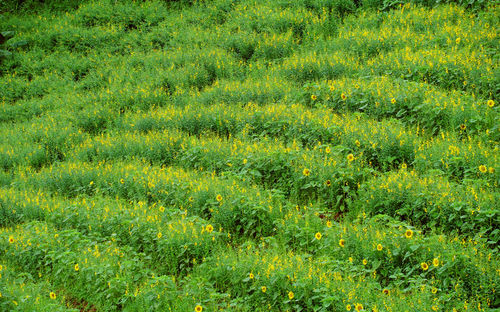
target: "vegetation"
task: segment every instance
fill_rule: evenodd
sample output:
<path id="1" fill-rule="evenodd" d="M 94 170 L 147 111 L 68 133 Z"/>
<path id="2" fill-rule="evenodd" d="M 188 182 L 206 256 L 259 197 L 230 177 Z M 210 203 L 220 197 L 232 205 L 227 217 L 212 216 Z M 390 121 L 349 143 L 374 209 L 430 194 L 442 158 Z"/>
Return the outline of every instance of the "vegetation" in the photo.
<path id="1" fill-rule="evenodd" d="M 0 47 L 0 311 L 494 311 L 500 309 L 500 223 L 499 112 L 500 82 L 498 29 L 500 13 L 497 1 L 280 0 L 140 1 L 125 0 L 2 1 Z"/>

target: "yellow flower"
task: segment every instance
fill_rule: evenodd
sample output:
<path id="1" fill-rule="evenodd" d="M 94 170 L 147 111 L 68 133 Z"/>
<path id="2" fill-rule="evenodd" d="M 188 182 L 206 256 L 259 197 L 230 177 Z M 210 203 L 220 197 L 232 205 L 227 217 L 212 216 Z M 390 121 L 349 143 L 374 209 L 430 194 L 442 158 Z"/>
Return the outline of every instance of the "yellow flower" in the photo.
<path id="1" fill-rule="evenodd" d="M 325 183 L 326 186 L 330 187 L 331 185 L 331 180 L 326 180 Z"/>
<path id="2" fill-rule="evenodd" d="M 407 169 L 407 164 L 405 163 L 404 162 L 401 166 L 402 169 Z"/>
<path id="3" fill-rule="evenodd" d="M 377 245 L 377 250 L 380 251 L 383 249 L 383 246 L 380 244 Z"/>
<path id="4" fill-rule="evenodd" d="M 315 235 L 315 237 L 318 241 L 319 240 L 322 238 L 322 234 L 319 232 L 318 231 Z"/>
<path id="5" fill-rule="evenodd" d="M 438 311 L 438 306 L 436 305 L 434 305 L 431 307 L 433 311 Z"/>
<path id="6" fill-rule="evenodd" d="M 77 271 L 79 271 L 79 264 L 75 264 L 74 266 L 74 270 Z"/>
<path id="7" fill-rule="evenodd" d="M 317 96 L 313 94 L 312 96 L 311 94 L 311 100 L 315 101 L 317 98 Z"/>
<path id="8" fill-rule="evenodd" d="M 330 87 L 330 91 L 334 91 L 335 90 L 335 86 L 331 85 Z"/>
<path id="9" fill-rule="evenodd" d="M 165 211 L 165 207 L 164 206 L 160 206 L 159 208 L 160 212 L 164 212 Z"/>
<path id="10" fill-rule="evenodd" d="M 487 101 L 487 104 L 490 108 L 494 107 L 495 103 L 494 101 L 490 99 L 490 100 Z"/>
<path id="11" fill-rule="evenodd" d="M 345 101 L 347 97 L 343 92 L 341 95 L 341 99 Z"/>
<path id="12" fill-rule="evenodd" d="M 367 259 L 363 259 L 363 262 L 362 260 L 363 265 L 367 265 L 368 262 Z"/>
<path id="13" fill-rule="evenodd" d="M 254 274 L 253 273 L 249 273 L 249 277 L 250 279 L 254 279 Z"/>
<path id="14" fill-rule="evenodd" d="M 383 294 L 388 295 L 390 294 L 390 290 L 387 289 L 383 289 Z"/>
<path id="15" fill-rule="evenodd" d="M 466 125 L 465 124 L 461 124 L 460 127 L 460 128 L 462 131 L 466 130 Z"/>
<path id="16" fill-rule="evenodd" d="M 357 84 L 355 86 L 356 89 L 359 89 L 360 86 Z"/>
<path id="17" fill-rule="evenodd" d="M 329 229 L 332 225 L 331 221 L 329 219 L 326 223 L 326 224 Z"/>
<path id="18" fill-rule="evenodd" d="M 54 299 L 52 300 L 56 299 L 56 294 L 54 292 L 50 292 L 49 297 L 50 295 L 50 299 Z"/>
<path id="19" fill-rule="evenodd" d="M 354 158 L 353 154 L 349 154 L 347 157 L 348 161 L 350 162 L 354 160 Z"/>
<path id="20" fill-rule="evenodd" d="M 188 199 L 189 202 L 193 202 L 194 200 L 194 199 L 191 195 Z"/>
<path id="21" fill-rule="evenodd" d="M 213 231 L 213 226 L 209 224 L 209 225 L 206 226 L 206 230 L 209 234 L 210 233 Z"/>
<path id="22" fill-rule="evenodd" d="M 195 308 L 195 312 L 202 312 L 203 309 L 201 305 L 197 305 Z"/>
<path id="23" fill-rule="evenodd" d="M 264 294 L 265 292 L 266 294 L 267 288 L 266 286 L 262 286 L 261 289 L 261 290 Z"/>
<path id="24" fill-rule="evenodd" d="M 216 200 L 219 202 L 222 201 L 222 197 L 220 194 L 216 196 Z"/>
<path id="25" fill-rule="evenodd" d="M 3 269 L 3 266 L 1 264 L 0 266 L 0 271 L 4 270 Z"/>
<path id="26" fill-rule="evenodd" d="M 426 262 L 422 262 L 421 265 L 422 268 L 425 272 L 428 268 L 428 264 Z"/>
<path id="27" fill-rule="evenodd" d="M 310 170 L 306 168 L 303 170 L 303 175 L 305 176 L 309 176 L 310 174 Z"/>
<path id="28" fill-rule="evenodd" d="M 456 38 L 455 42 L 457 43 L 455 44 L 459 44 L 461 40 L 460 38 Z"/>
<path id="29" fill-rule="evenodd" d="M 331 152 L 331 151 L 330 147 L 326 147 L 325 150 L 325 151 L 327 154 Z"/>
<path id="30" fill-rule="evenodd" d="M 438 290 L 436 289 L 438 288 L 433 287 L 431 290 L 432 293 L 435 294 L 436 294 Z"/>
<path id="31" fill-rule="evenodd" d="M 411 229 L 407 229 L 405 233 L 405 237 L 407 238 L 411 238 L 413 235 L 413 233 Z"/>
<path id="32" fill-rule="evenodd" d="M 344 247 L 345 247 L 345 240 L 344 239 L 340 239 L 339 242 L 339 246 Z"/>
<path id="33" fill-rule="evenodd" d="M 123 184 L 124 184 L 124 179 L 122 179 L 124 178 L 120 179 L 120 183 Z"/>
<path id="34" fill-rule="evenodd" d="M 8 238 L 9 243 L 14 243 L 14 239 L 13 236 L 9 236 L 9 240 Z"/>
<path id="35" fill-rule="evenodd" d="M 391 101 L 392 104 L 395 104 L 396 103 L 396 99 L 394 98 L 392 98 Z"/>
<path id="36" fill-rule="evenodd" d="M 489 167 L 491 168 L 488 168 L 488 172 L 492 174 L 493 174 L 495 170 L 493 167 Z"/>
<path id="37" fill-rule="evenodd" d="M 159 240 L 162 236 L 162 233 L 160 232 L 158 232 L 157 237 Z"/>
<path id="38" fill-rule="evenodd" d="M 243 160 L 243 164 L 247 164 L 247 162 L 248 162 L 246 158 L 244 159 Z"/>
<path id="39" fill-rule="evenodd" d="M 349 304 L 346 305 L 346 310 L 349 311 L 351 310 L 351 305 Z"/>
<path id="40" fill-rule="evenodd" d="M 291 290 L 288 294 L 289 299 L 292 300 L 294 298 L 294 294 Z"/>
<path id="41" fill-rule="evenodd" d="M 355 143 L 356 146 L 359 147 L 361 146 L 359 145 L 361 145 L 359 140 L 356 140 Z"/>
<path id="42" fill-rule="evenodd" d="M 358 302 L 355 306 L 355 310 L 359 312 L 359 311 L 363 310 L 363 305 L 359 303 Z"/>
<path id="43" fill-rule="evenodd" d="M 480 164 L 479 169 L 481 173 L 486 173 L 487 171 L 487 167 L 485 165 L 481 165 Z"/>
<path id="44" fill-rule="evenodd" d="M 432 262 L 435 267 L 439 266 L 439 264 L 440 262 L 438 258 L 434 258 Z"/>

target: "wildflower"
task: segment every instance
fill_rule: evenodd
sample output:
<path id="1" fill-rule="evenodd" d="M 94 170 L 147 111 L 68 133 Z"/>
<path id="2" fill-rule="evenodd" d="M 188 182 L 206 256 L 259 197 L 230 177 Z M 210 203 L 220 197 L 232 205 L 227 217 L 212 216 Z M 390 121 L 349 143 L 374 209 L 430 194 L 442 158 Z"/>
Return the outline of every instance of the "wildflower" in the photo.
<path id="1" fill-rule="evenodd" d="M 494 107 L 495 103 L 494 101 L 490 99 L 490 100 L 487 101 L 487 104 L 490 108 Z"/>
<path id="2" fill-rule="evenodd" d="M 0 271 L 4 270 L 3 269 L 3 266 L 1 264 L 0 266 Z"/>
<path id="3" fill-rule="evenodd" d="M 331 185 L 331 180 L 326 180 L 325 183 L 326 186 L 330 187 Z"/>
<path id="4" fill-rule="evenodd" d="M 326 223 L 326 224 L 329 229 L 332 225 L 331 221 L 329 219 Z"/>
<path id="5" fill-rule="evenodd" d="M 402 169 L 407 169 L 407 164 L 405 163 L 404 162 L 401 166 Z"/>
<path id="6" fill-rule="evenodd" d="M 194 200 L 194 199 L 191 195 L 188 199 L 189 202 L 193 202 Z"/>
<path id="7" fill-rule="evenodd" d="M 487 171 L 487 167 L 485 165 L 481 165 L 480 164 L 479 169 L 481 173 L 486 173 Z"/>
<path id="8" fill-rule="evenodd" d="M 322 234 L 319 232 L 318 231 L 315 235 L 315 237 L 318 241 L 319 240 L 322 238 Z"/>
<path id="9" fill-rule="evenodd" d="M 362 310 L 363 310 L 363 305 L 359 303 L 358 302 L 355 306 L 355 310 L 358 312 Z"/>
<path id="10" fill-rule="evenodd" d="M 391 101 L 392 104 L 395 104 L 396 103 L 396 99 L 394 98 L 392 98 Z"/>
<path id="11" fill-rule="evenodd" d="M 383 249 L 383 246 L 380 244 L 377 245 L 377 250 L 380 251 Z"/>
<path id="12" fill-rule="evenodd" d="M 436 305 L 434 305 L 431 307 L 433 311 L 438 311 L 438 306 Z"/>
<path id="13" fill-rule="evenodd" d="M 14 239 L 13 236 L 9 236 L 9 240 L 8 238 L 9 243 L 14 243 Z"/>
<path id="14" fill-rule="evenodd" d="M 248 163 L 246 162 L 248 162 L 246 158 L 244 160 L 243 158 L 243 163 L 244 165 Z"/>
<path id="15" fill-rule="evenodd" d="M 159 240 L 162 236 L 162 233 L 160 232 L 158 232 L 157 237 Z"/>
<path id="16" fill-rule="evenodd" d="M 341 247 L 345 247 L 345 240 L 344 239 L 340 239 L 339 242 L 339 246 Z"/>
<path id="17" fill-rule="evenodd" d="M 405 233 L 405 237 L 409 239 L 410 238 L 413 236 L 413 231 L 411 229 L 407 229 Z"/>
<path id="18" fill-rule="evenodd" d="M 362 260 L 363 265 L 367 265 L 368 262 L 367 259 L 363 259 L 363 262 Z"/>
<path id="19" fill-rule="evenodd" d="M 317 96 L 313 94 L 312 96 L 311 94 L 311 100 L 315 101 L 317 98 Z"/>
<path id="20" fill-rule="evenodd" d="M 262 286 L 261 289 L 261 290 L 264 294 L 265 292 L 266 294 L 267 288 L 266 286 Z"/>
<path id="21" fill-rule="evenodd" d="M 349 304 L 346 305 L 346 310 L 349 311 L 351 310 L 351 305 Z"/>
<path id="22" fill-rule="evenodd" d="M 456 38 L 456 41 L 455 39 L 456 44 L 459 44 L 461 40 L 461 38 Z"/>
<path id="23" fill-rule="evenodd" d="M 79 264 L 78 263 L 74 265 L 74 269 L 75 271 L 79 271 Z"/>
<path id="24" fill-rule="evenodd" d="M 159 208 L 160 212 L 164 212 L 165 211 L 165 207 L 164 206 L 160 206 Z"/>
<path id="25" fill-rule="evenodd" d="M 202 312 L 203 309 L 201 305 L 197 305 L 195 308 L 195 312 Z"/>
<path id="26" fill-rule="evenodd" d="M 383 294 L 388 295 L 390 294 L 390 291 L 387 289 L 383 289 L 382 293 L 383 291 Z"/>
<path id="27" fill-rule="evenodd" d="M 432 262 L 435 267 L 439 266 L 439 264 L 440 262 L 438 258 L 434 258 Z"/>
<path id="28" fill-rule="evenodd" d="M 326 147 L 325 150 L 326 153 L 329 154 L 331 152 L 330 147 Z"/>
<path id="29" fill-rule="evenodd" d="M 206 230 L 209 234 L 210 233 L 213 231 L 213 226 L 209 224 L 209 225 L 206 226 Z"/>
<path id="30" fill-rule="evenodd" d="M 50 299 L 54 299 L 52 300 L 56 299 L 56 294 L 54 292 L 50 292 L 49 297 L 50 295 Z"/>
<path id="31" fill-rule="evenodd" d="M 353 154 L 349 154 L 347 157 L 348 161 L 350 162 L 354 160 L 354 158 Z"/>
<path id="32" fill-rule="evenodd" d="M 219 193 L 216 197 L 216 199 L 218 202 L 222 201 L 222 197 Z"/>
<path id="33" fill-rule="evenodd" d="M 249 273 L 249 277 L 250 279 L 254 279 L 254 274 L 253 273 Z"/>
<path id="34" fill-rule="evenodd" d="M 357 147 L 360 147 L 360 142 L 361 141 L 357 140 L 356 139 L 355 144 Z"/>
<path id="35" fill-rule="evenodd" d="M 488 172 L 492 174 L 493 174 L 495 170 L 493 167 L 489 167 L 491 168 L 488 168 Z"/>
<path id="36" fill-rule="evenodd" d="M 335 86 L 331 85 L 330 87 L 330 91 L 334 91 L 335 90 Z"/>
<path id="37" fill-rule="evenodd" d="M 360 87 L 357 83 L 355 86 L 356 89 L 359 89 Z"/>
<path id="38" fill-rule="evenodd" d="M 424 271 L 428 270 L 428 268 L 429 268 L 427 263 L 426 262 L 422 262 L 421 265 L 421 266 Z"/>
<path id="39" fill-rule="evenodd" d="M 289 299 L 292 300 L 294 298 L 294 294 L 291 290 L 288 294 Z"/>
<path id="40" fill-rule="evenodd" d="M 120 179 L 120 183 L 123 184 L 124 184 L 124 179 L 122 179 L 124 178 Z"/>
<path id="41" fill-rule="evenodd" d="M 303 170 L 303 175 L 305 176 L 309 176 L 310 174 L 310 170 L 306 168 Z"/>
<path id="42" fill-rule="evenodd" d="M 461 130 L 464 131 L 466 130 L 466 125 L 465 124 L 461 124 L 460 127 Z"/>
<path id="43" fill-rule="evenodd" d="M 432 293 L 435 294 L 436 294 L 438 290 L 436 289 L 438 288 L 433 287 L 431 290 Z"/>
<path id="44" fill-rule="evenodd" d="M 343 92 L 341 95 L 341 99 L 345 101 L 347 97 Z"/>

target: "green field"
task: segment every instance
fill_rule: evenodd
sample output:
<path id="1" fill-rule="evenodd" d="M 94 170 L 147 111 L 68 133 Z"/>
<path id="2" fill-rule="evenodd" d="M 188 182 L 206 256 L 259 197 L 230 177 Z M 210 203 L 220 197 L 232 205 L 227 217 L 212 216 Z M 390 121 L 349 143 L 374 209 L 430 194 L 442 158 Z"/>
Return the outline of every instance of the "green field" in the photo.
<path id="1" fill-rule="evenodd" d="M 7 0 L 0 3 L 0 263 L 0 311 L 284 311 L 500 311 L 500 66 L 500 6 L 498 1 L 280 0 L 185 0 L 177 1 L 87 0 Z"/>

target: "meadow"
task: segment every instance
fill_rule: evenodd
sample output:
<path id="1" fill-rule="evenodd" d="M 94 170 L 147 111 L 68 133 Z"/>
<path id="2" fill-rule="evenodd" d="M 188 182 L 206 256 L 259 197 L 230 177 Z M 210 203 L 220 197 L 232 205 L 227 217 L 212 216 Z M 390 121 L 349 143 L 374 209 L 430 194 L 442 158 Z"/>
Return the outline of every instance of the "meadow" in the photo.
<path id="1" fill-rule="evenodd" d="M 500 178 L 499 155 L 500 130 L 499 1 L 279 0 L 201 0 L 159 1 L 106 0 L 22 1 L 5 0 L 0 6 L 0 281 L 0 311 L 398 311 L 500 311 Z"/>

